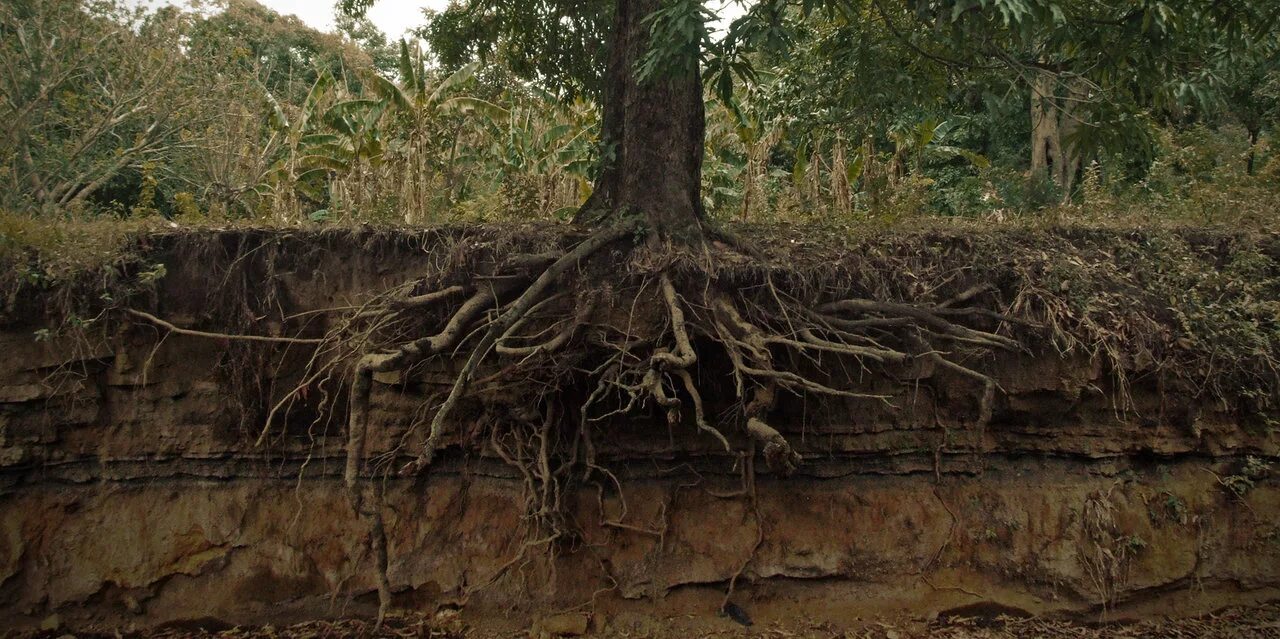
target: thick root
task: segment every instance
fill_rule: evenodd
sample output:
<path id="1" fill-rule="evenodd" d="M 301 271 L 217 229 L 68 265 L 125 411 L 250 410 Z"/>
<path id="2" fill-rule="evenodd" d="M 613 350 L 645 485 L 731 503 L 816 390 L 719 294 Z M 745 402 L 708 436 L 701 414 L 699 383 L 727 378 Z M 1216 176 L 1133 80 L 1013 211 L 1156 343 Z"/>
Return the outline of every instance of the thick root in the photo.
<path id="1" fill-rule="evenodd" d="M 794 472 L 802 460 L 801 456 L 795 452 L 785 438 L 774 428 L 757 418 L 749 418 L 746 427 L 749 434 L 758 442 L 762 444 L 766 463 L 771 470 L 784 476 L 788 476 Z"/>
<path id="2" fill-rule="evenodd" d="M 804 458 L 777 426 L 779 395 L 822 396 L 889 403 L 896 394 L 883 392 L 884 381 L 906 378 L 918 383 L 933 371 L 981 385 L 976 426 L 988 424 L 998 385 L 971 363 L 985 352 L 1021 350 L 1020 341 L 1001 333 L 1007 326 L 1028 324 L 974 303 L 980 296 L 997 294 L 990 285 L 977 284 L 933 305 L 864 299 L 847 293 L 832 301 L 828 291 L 789 290 L 770 281 L 754 289 L 722 289 L 708 273 L 681 271 L 676 261 L 653 267 L 653 253 L 624 265 L 614 256 L 594 271 L 583 269 L 604 248 L 635 233 L 638 227 L 628 222 L 597 232 L 566 252 L 516 255 L 494 264 L 493 272 L 422 293 L 427 278 L 407 283 L 353 311 L 324 338 L 227 335 L 181 328 L 146 312 L 127 310 L 128 315 L 185 336 L 316 347 L 299 388 L 285 396 L 270 412 L 305 395 L 304 388 L 336 370 L 350 372 L 344 483 L 354 513 L 368 525 L 368 546 L 376 568 L 381 618 L 391 606 L 382 484 L 370 485 L 369 479 L 397 468 L 402 476 L 428 470 L 450 429 L 465 422 L 458 435 L 464 444 L 484 447 L 520 473 L 525 489 L 532 541 L 520 553 L 572 537 L 571 520 L 562 511 L 570 493 L 586 481 L 622 496 L 622 484 L 608 468 L 596 433 L 618 419 L 664 418 L 673 444 L 677 428 L 707 436 L 743 472 L 741 496 L 753 495 L 757 452 L 774 475 L 787 476 L 799 471 Z M 395 451 L 378 451 L 379 464 L 371 464 L 370 407 L 375 375 L 434 365 L 465 357 L 437 408 L 430 412 L 420 448 L 407 462 Z M 601 497 L 601 521 L 613 528 L 662 537 L 662 529 L 625 522 L 626 513 L 605 513 Z M 459 409 L 464 398 L 478 406 L 474 414 Z M 635 293 L 629 305 L 620 299 L 622 291 Z M 268 437 L 269 417 L 258 442 Z"/>
<path id="3" fill-rule="evenodd" d="M 490 325 L 480 342 L 472 351 L 444 402 L 433 417 L 428 436 L 417 458 L 400 470 L 402 475 L 418 473 L 431 463 L 438 448 L 448 417 L 465 391 L 476 369 L 500 337 L 528 313 L 533 306 L 542 299 L 547 289 L 567 271 L 605 246 L 635 232 L 635 223 L 619 224 L 594 234 L 547 267 L 499 317 Z"/>

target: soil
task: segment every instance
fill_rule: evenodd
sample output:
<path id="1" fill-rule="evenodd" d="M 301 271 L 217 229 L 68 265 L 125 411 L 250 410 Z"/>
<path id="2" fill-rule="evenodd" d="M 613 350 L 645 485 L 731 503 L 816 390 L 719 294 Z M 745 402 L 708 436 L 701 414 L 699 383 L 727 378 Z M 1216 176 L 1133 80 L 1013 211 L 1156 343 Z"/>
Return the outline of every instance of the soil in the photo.
<path id="1" fill-rule="evenodd" d="M 843 639 L 1010 639 L 1028 637 L 1047 639 L 1180 639 L 1191 636 L 1200 639 L 1272 639 L 1280 635 L 1280 608 L 1275 603 L 1255 606 L 1224 609 L 1204 616 L 1135 621 L 1090 622 L 1008 615 L 974 616 L 932 620 L 865 620 L 850 628 L 836 629 L 828 623 L 816 623 L 803 617 L 762 627 L 748 627 L 686 616 L 660 618 L 628 617 L 615 625 L 583 615 L 590 636 L 659 639 L 670 637 L 732 638 L 737 637 Z M 215 620 L 197 620 L 129 634 L 78 633 L 78 639 L 259 639 L 314 639 L 336 637 L 455 639 L 486 637 L 525 637 L 525 632 L 488 634 L 471 628 L 456 610 L 447 609 L 431 615 L 417 614 L 390 617 L 380 629 L 369 619 L 351 618 L 307 622 L 284 626 L 230 627 Z M 58 630 L 17 634 L 25 639 L 60 639 L 69 635 Z"/>
<path id="2" fill-rule="evenodd" d="M 1275 409 L 1260 393 L 1251 358 L 1276 347 L 1264 335 L 1258 353 L 1200 360 L 1198 346 L 1177 347 L 1195 321 L 1152 283 L 1149 259 L 1186 254 L 1207 283 L 1246 257 L 1263 273 L 1277 274 L 1275 238 L 1246 240 L 1191 233 L 1153 239 L 1132 233 L 1065 231 L 1014 237 L 924 235 L 838 247 L 816 240 L 764 249 L 780 261 L 778 277 L 894 301 L 944 299 L 969 288 L 975 272 L 997 283 L 992 312 L 1007 312 L 1029 287 L 1058 281 L 1026 317 L 1064 320 L 1060 334 L 1020 331 L 1027 349 L 966 359 L 999 388 L 985 420 L 980 386 L 930 367 L 859 376 L 859 388 L 888 398 L 782 395 L 769 420 L 804 460 L 789 477 L 726 451 L 691 424 L 654 414 L 610 421 L 594 445 L 609 471 L 563 495 L 561 515 L 574 533 L 540 544 L 522 471 L 467 434 L 479 408 L 464 407 L 427 475 L 383 479 L 392 635 L 423 636 L 425 627 L 496 637 L 576 625 L 600 636 L 1178 636 L 1176 632 L 1274 637 L 1280 582 L 1280 486 L 1269 468 L 1280 456 Z M 566 245 L 575 239 L 536 228 L 513 236 L 466 228 L 414 234 L 368 232 L 321 235 L 242 231 L 146 237 L 115 279 L 96 277 L 10 295 L 0 334 L 0 628 L 195 637 L 202 624 L 230 636 L 339 636 L 362 630 L 378 607 L 367 521 L 353 513 L 343 479 L 347 443 L 345 373 L 310 384 L 306 344 L 248 343 L 179 332 L 119 311 L 126 304 L 186 330 L 316 339 L 338 321 L 324 309 L 350 309 L 407 280 L 484 272 L 494 255 Z M 401 373 L 376 375 L 370 396 L 368 456 L 398 468 L 413 458 L 432 404 L 457 376 L 457 362 L 434 361 Z M 709 380 L 704 394 L 711 417 L 734 408 L 733 390 Z M 720 282 L 751 282 L 760 268 L 747 261 L 720 271 Z M 303 398 L 280 412 L 262 445 L 256 445 L 270 410 L 291 393 Z M 1152 620 L 1120 629 L 1080 626 L 1103 618 Z M 704 356 L 703 377 L 728 363 Z M 1050 316 L 1041 305 L 1057 300 L 1069 310 Z M 829 371 L 827 359 L 797 369 Z M 1097 305 L 1123 297 L 1133 308 Z M 519 406 L 521 387 L 503 401 Z"/>

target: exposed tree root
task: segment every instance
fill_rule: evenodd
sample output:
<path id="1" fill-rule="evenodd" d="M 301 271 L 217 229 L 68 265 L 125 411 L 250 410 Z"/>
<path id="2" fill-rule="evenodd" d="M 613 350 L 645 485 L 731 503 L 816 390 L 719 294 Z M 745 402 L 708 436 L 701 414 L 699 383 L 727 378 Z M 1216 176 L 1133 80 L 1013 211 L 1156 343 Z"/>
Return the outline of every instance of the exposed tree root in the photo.
<path id="1" fill-rule="evenodd" d="M 924 377 L 978 388 L 971 424 L 980 429 L 990 420 L 997 384 L 972 364 L 985 354 L 1022 348 L 1007 331 L 1022 322 L 975 301 L 999 295 L 989 283 L 979 282 L 933 304 L 874 299 L 871 291 L 815 289 L 766 277 L 747 287 L 718 278 L 713 256 L 698 264 L 654 246 L 623 245 L 641 230 L 635 222 L 604 228 L 564 251 L 495 257 L 482 272 L 463 272 L 411 281 L 350 310 L 323 339 L 232 336 L 182 329 L 141 310 L 130 315 L 187 336 L 317 345 L 299 388 L 274 405 L 259 442 L 263 442 L 276 412 L 305 396 L 308 387 L 325 379 L 349 380 L 344 480 L 353 511 L 367 523 L 382 616 L 391 604 L 382 489 L 388 476 L 424 474 L 442 449 L 456 441 L 464 451 L 489 453 L 515 469 L 522 480 L 529 540 L 493 579 L 522 563 L 527 552 L 577 537 L 566 511 L 574 491 L 590 483 L 598 491 L 602 526 L 663 539 L 666 529 L 628 522 L 622 482 L 607 466 L 608 440 L 597 436 L 622 420 L 664 423 L 673 442 L 679 428 L 703 435 L 712 452 L 743 471 L 743 489 L 724 498 L 753 497 L 757 453 L 773 475 L 788 476 L 804 465 L 804 452 L 788 440 L 786 423 L 775 419 L 787 397 L 821 396 L 892 409 L 896 397 Z M 451 384 L 437 384 L 423 395 L 422 421 L 401 435 L 400 442 L 416 442 L 409 456 L 402 445 L 387 451 L 382 434 L 371 431 L 380 381 L 421 385 L 423 371 L 453 375 Z M 605 512 L 606 492 L 621 499 L 621 512 Z"/>
<path id="2" fill-rule="evenodd" d="M 316 345 L 322 343 L 326 340 L 319 338 L 306 338 L 232 334 L 202 331 L 182 328 L 147 312 L 127 308 L 123 311 L 135 317 L 144 319 L 151 323 L 166 329 L 172 333 L 189 336 L 223 340 L 291 344 L 303 344 Z"/>

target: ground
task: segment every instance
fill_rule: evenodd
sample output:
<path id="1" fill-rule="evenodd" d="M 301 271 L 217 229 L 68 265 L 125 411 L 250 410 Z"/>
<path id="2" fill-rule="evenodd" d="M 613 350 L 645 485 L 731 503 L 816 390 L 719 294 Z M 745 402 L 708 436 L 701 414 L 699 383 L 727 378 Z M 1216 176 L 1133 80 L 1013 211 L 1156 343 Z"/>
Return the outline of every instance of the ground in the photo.
<path id="1" fill-rule="evenodd" d="M 627 638 L 705 637 L 709 638 L 758 637 L 776 639 L 799 637 L 854 639 L 1007 639 L 1026 637 L 1051 639 L 1180 639 L 1188 636 L 1203 639 L 1259 639 L 1280 637 L 1280 603 L 1263 606 L 1227 609 L 1197 618 L 1111 623 L 1002 616 L 990 617 L 959 617 L 929 622 L 920 620 L 870 620 L 857 629 L 837 629 L 799 619 L 793 623 L 742 628 L 726 619 L 658 618 L 633 617 L 616 619 L 598 631 L 589 631 L 588 636 Z M 517 637 L 534 636 L 524 631 L 497 633 L 475 631 L 460 619 L 455 611 L 447 610 L 440 613 L 389 618 L 380 632 L 373 633 L 372 621 L 365 619 L 344 619 L 307 622 L 278 628 L 273 626 L 220 628 L 216 623 L 203 630 L 198 622 L 141 633 L 80 634 L 68 635 L 57 630 L 23 635 L 23 639 L 61 639 L 74 635 L 78 639 L 120 637 L 143 639 L 320 639 L 332 637 L 369 637 L 443 639 Z"/>

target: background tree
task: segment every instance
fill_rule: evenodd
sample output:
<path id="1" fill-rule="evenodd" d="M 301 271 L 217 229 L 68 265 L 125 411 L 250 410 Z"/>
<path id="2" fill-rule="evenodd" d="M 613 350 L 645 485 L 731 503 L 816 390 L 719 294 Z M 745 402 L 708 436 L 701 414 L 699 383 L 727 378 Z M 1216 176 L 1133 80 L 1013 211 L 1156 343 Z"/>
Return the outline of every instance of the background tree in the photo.
<path id="1" fill-rule="evenodd" d="M 550 62 L 572 57 L 573 63 L 522 68 L 528 78 L 588 89 L 598 86 L 603 105 L 601 162 L 594 196 L 583 211 L 626 208 L 641 210 L 665 226 L 702 216 L 700 202 L 689 197 L 699 176 L 705 114 L 695 89 L 704 69 L 720 98 L 730 100 L 735 83 L 754 78 L 759 53 L 791 48 L 800 25 L 811 19 L 823 20 L 843 30 L 844 41 L 862 43 L 891 35 L 916 61 L 959 70 L 1000 70 L 1027 86 L 1033 123 L 1032 168 L 1052 173 L 1064 193 L 1071 194 L 1084 152 L 1108 151 L 1147 140 L 1145 109 L 1198 106 L 1209 102 L 1225 68 L 1247 54 L 1258 39 L 1268 37 L 1278 12 L 1267 3 L 1222 3 L 1205 0 L 1174 7 L 1161 3 L 1105 2 L 1055 2 L 1048 0 L 951 0 L 913 4 L 875 0 L 839 2 L 765 0 L 754 4 L 730 25 L 724 37 L 713 41 L 707 30 L 709 11 L 697 1 L 581 3 L 538 2 L 516 10 L 509 3 L 477 1 L 457 5 L 433 19 L 426 31 L 434 48 L 446 52 L 445 60 L 506 50 L 527 53 L 536 44 Z M 592 15 L 571 40 L 547 36 L 564 15 Z M 591 73 L 602 40 L 610 53 L 598 76 Z M 633 194 L 628 179 L 663 187 Z M 602 16 L 609 16 L 613 27 L 604 33 Z M 358 11 L 360 3 L 346 3 L 345 8 Z"/>
<path id="2" fill-rule="evenodd" d="M 41 210 L 82 206 L 96 198 L 120 176 L 165 164 L 182 150 L 197 144 L 184 134 L 200 127 L 212 115 L 200 107 L 205 103 L 181 57 L 172 55 L 187 24 L 187 15 L 173 10 L 147 14 L 108 2 L 85 6 L 75 0 L 53 0 L 46 2 L 11 2 L 0 6 L 0 68 L 5 69 L 0 84 L 0 116 L 7 124 L 0 138 L 0 155 L 8 188 L 4 197 L 11 205 L 27 204 Z M 135 180 L 127 190 L 136 192 L 142 186 Z"/>

